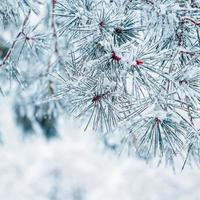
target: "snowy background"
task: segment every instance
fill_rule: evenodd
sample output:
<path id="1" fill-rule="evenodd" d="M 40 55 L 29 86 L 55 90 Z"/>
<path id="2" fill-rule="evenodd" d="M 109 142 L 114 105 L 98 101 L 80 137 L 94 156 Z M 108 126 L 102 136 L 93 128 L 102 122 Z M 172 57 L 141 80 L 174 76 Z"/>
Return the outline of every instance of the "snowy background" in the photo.
<path id="1" fill-rule="evenodd" d="M 34 127 L 38 132 L 28 137 L 24 137 L 24 133 L 21 127 L 17 124 L 13 109 L 15 97 L 9 96 L 7 97 L 0 97 L 0 156 L 0 200 L 200 200 L 200 194 L 199 190 L 200 182 L 200 172 L 198 168 L 186 167 L 182 172 L 181 169 L 183 162 L 177 163 L 175 171 L 170 167 L 161 166 L 157 167 L 148 164 L 132 155 L 129 158 L 126 153 L 119 155 L 114 152 L 110 149 L 106 148 L 99 136 L 89 131 L 84 132 L 76 120 L 70 119 L 64 116 L 60 117 L 58 123 L 58 127 L 59 137 L 55 138 L 51 140 L 47 140 L 38 128 Z M 4 36 L 9 38 L 9 34 L 6 31 Z M 36 22 L 36 18 L 31 18 L 32 21 Z"/>
<path id="2" fill-rule="evenodd" d="M 200 194 L 198 190 L 200 185 L 200 173 L 199 169 L 186 168 L 183 172 L 178 167 L 174 173 L 170 168 L 159 167 L 161 168 L 152 167 L 142 161 L 135 158 L 129 158 L 125 155 L 119 156 L 105 149 L 102 144 L 95 135 L 88 132 L 84 132 L 77 127 L 76 123 L 71 120 L 62 118 L 59 122 L 60 138 L 48 141 L 39 136 L 23 138 L 20 128 L 16 126 L 14 118 L 11 113 L 12 105 L 10 98 L 5 98 L 1 100 L 1 111 L 0 124 L 3 143 L 0 147 L 0 156 L 1 160 L 0 165 L 0 199 L 4 200 L 92 200 L 169 200 L 173 199 L 180 200 L 200 200 Z"/>

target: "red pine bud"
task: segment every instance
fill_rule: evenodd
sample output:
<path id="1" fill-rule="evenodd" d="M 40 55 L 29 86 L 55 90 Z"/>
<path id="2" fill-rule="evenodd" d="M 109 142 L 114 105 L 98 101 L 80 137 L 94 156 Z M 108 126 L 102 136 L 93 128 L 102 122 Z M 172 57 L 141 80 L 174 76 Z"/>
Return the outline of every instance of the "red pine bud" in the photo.
<path id="1" fill-rule="evenodd" d="M 182 80 L 180 80 L 179 83 L 180 85 L 184 84 L 188 84 L 188 81 L 184 79 Z"/>
<path id="2" fill-rule="evenodd" d="M 100 101 L 102 97 L 102 95 L 95 95 L 92 99 L 93 104 L 94 103 Z"/>
<path id="3" fill-rule="evenodd" d="M 136 60 L 136 65 L 143 65 L 145 63 L 141 60 Z"/>
<path id="4" fill-rule="evenodd" d="M 161 121 L 157 116 L 155 119 L 156 123 L 158 123 L 158 125 Z"/>
<path id="5" fill-rule="evenodd" d="M 113 59 L 118 62 L 121 60 L 121 57 L 117 56 L 115 52 L 113 50 L 112 55 L 112 59 Z"/>
<path id="6" fill-rule="evenodd" d="M 105 22 L 103 21 L 102 20 L 99 24 L 99 25 L 101 28 L 105 26 Z"/>

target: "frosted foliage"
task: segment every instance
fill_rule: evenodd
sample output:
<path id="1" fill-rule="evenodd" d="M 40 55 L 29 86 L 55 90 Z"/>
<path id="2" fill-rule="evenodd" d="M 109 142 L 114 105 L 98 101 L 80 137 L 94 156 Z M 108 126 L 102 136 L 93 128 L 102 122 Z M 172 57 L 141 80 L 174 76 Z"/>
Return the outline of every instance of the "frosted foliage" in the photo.
<path id="1" fill-rule="evenodd" d="M 194 0 L 183 1 L 179 0 L 48 0 L 0 0 L 0 100 L 4 101 L 8 97 L 11 114 L 21 129 L 24 138 L 31 138 L 40 135 L 44 135 L 48 141 L 53 141 L 48 145 L 36 140 L 29 146 L 39 145 L 39 152 L 44 147 L 44 153 L 50 149 L 50 154 L 60 154 L 59 163 L 64 152 L 68 152 L 64 148 L 67 136 L 63 136 L 63 130 L 59 128 L 59 122 L 65 118 L 71 119 L 81 131 L 92 132 L 100 143 L 112 151 L 115 156 L 124 155 L 138 158 L 154 166 L 170 165 L 174 170 L 179 166 L 182 170 L 189 166 L 199 166 L 200 162 L 199 152 L 200 114 L 200 58 L 200 0 Z M 56 180 L 65 172 L 63 167 L 69 161 L 62 160 L 61 171 L 52 168 L 49 172 L 43 169 L 33 168 L 44 174 L 40 177 L 49 184 L 44 173 L 50 173 L 50 177 L 61 183 L 60 188 L 64 190 L 62 181 Z M 30 151 L 30 160 L 33 155 L 28 144 L 23 144 L 19 151 Z M 51 156 L 48 166 L 59 164 Z M 88 139 L 88 135 L 84 133 L 84 137 L 77 135 L 77 140 Z M 82 184 L 73 189 L 79 191 L 82 196 Z M 51 195 L 48 190 L 41 191 L 41 195 Z M 3 154 L 10 151 L 8 147 L 2 147 Z M 69 197 L 48 197 L 52 199 L 61 199 Z M 35 158 L 36 165 L 44 164 Z M 61 146 L 53 153 L 54 146 Z M 29 183 L 35 185 L 36 190 L 40 190 L 36 183 Z M 25 161 L 29 157 L 25 152 Z M 109 159 L 105 156 L 101 155 L 103 159 Z M 21 136 L 16 134 L 16 139 Z M 2 137 L 2 143 L 6 142 Z M 22 164 L 20 169 L 26 166 Z M 73 197 L 79 199 L 85 197 Z M 60 140 L 54 142 L 55 138 Z M 5 135 L 4 130 L 0 130 Z M 38 159 L 43 159 L 43 155 Z M 67 191 L 72 191 L 69 187 Z M 37 198 L 43 199 L 43 196 Z"/>

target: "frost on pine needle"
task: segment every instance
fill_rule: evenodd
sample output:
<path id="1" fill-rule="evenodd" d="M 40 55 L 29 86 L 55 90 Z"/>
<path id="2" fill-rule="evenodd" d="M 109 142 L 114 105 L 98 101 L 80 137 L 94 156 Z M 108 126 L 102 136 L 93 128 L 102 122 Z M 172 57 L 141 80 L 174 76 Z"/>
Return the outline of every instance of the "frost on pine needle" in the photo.
<path id="1" fill-rule="evenodd" d="M 138 1 L 126 0 L 52 0 L 44 1 L 22 0 L 8 1 L 2 0 L 0 8 L 0 29 L 2 33 L 0 40 L 0 71 L 1 93 L 5 94 L 15 92 L 16 99 L 15 111 L 19 117 L 17 122 L 25 121 L 30 124 L 29 129 L 36 129 L 31 124 L 31 120 L 40 127 L 56 129 L 53 125 L 63 113 L 75 117 L 78 123 L 84 124 L 84 130 L 91 129 L 95 132 L 102 134 L 102 138 L 120 135 L 120 145 L 122 152 L 126 145 L 135 150 L 136 154 L 148 161 L 156 159 L 160 162 L 164 160 L 168 163 L 173 163 L 175 158 L 183 158 L 184 167 L 189 160 L 196 160 L 199 141 L 198 132 L 199 128 L 200 74 L 199 70 L 200 38 L 200 20 L 199 1 L 143 0 Z"/>

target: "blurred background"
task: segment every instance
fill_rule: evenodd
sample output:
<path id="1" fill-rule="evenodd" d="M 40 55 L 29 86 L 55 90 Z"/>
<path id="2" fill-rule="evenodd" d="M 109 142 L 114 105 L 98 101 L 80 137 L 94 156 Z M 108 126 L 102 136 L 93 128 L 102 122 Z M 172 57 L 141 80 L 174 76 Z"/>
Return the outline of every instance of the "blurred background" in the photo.
<path id="1" fill-rule="evenodd" d="M 42 133 L 43 127 L 42 130 L 36 121 L 33 125 L 38 132 L 27 137 L 25 135 L 27 134 L 25 129 L 21 127 L 14 114 L 13 109 L 16 109 L 13 105 L 14 100 L 11 96 L 0 99 L 0 125 L 1 135 L 0 156 L 1 160 L 0 165 L 0 199 L 5 200 L 98 200 L 134 200 L 169 200 L 173 199 L 180 200 L 200 200 L 200 194 L 198 191 L 200 184 L 200 173 L 199 169 L 191 168 L 186 168 L 182 172 L 178 165 L 174 172 L 171 167 L 156 167 L 139 160 L 135 157 L 128 157 L 122 154 L 120 156 L 113 152 L 112 148 L 108 148 L 104 142 L 99 139 L 98 135 L 88 132 L 83 132 L 81 127 L 74 121 L 64 116 L 59 118 L 57 122 L 57 130 L 60 135 L 49 140 L 49 137 Z"/>

